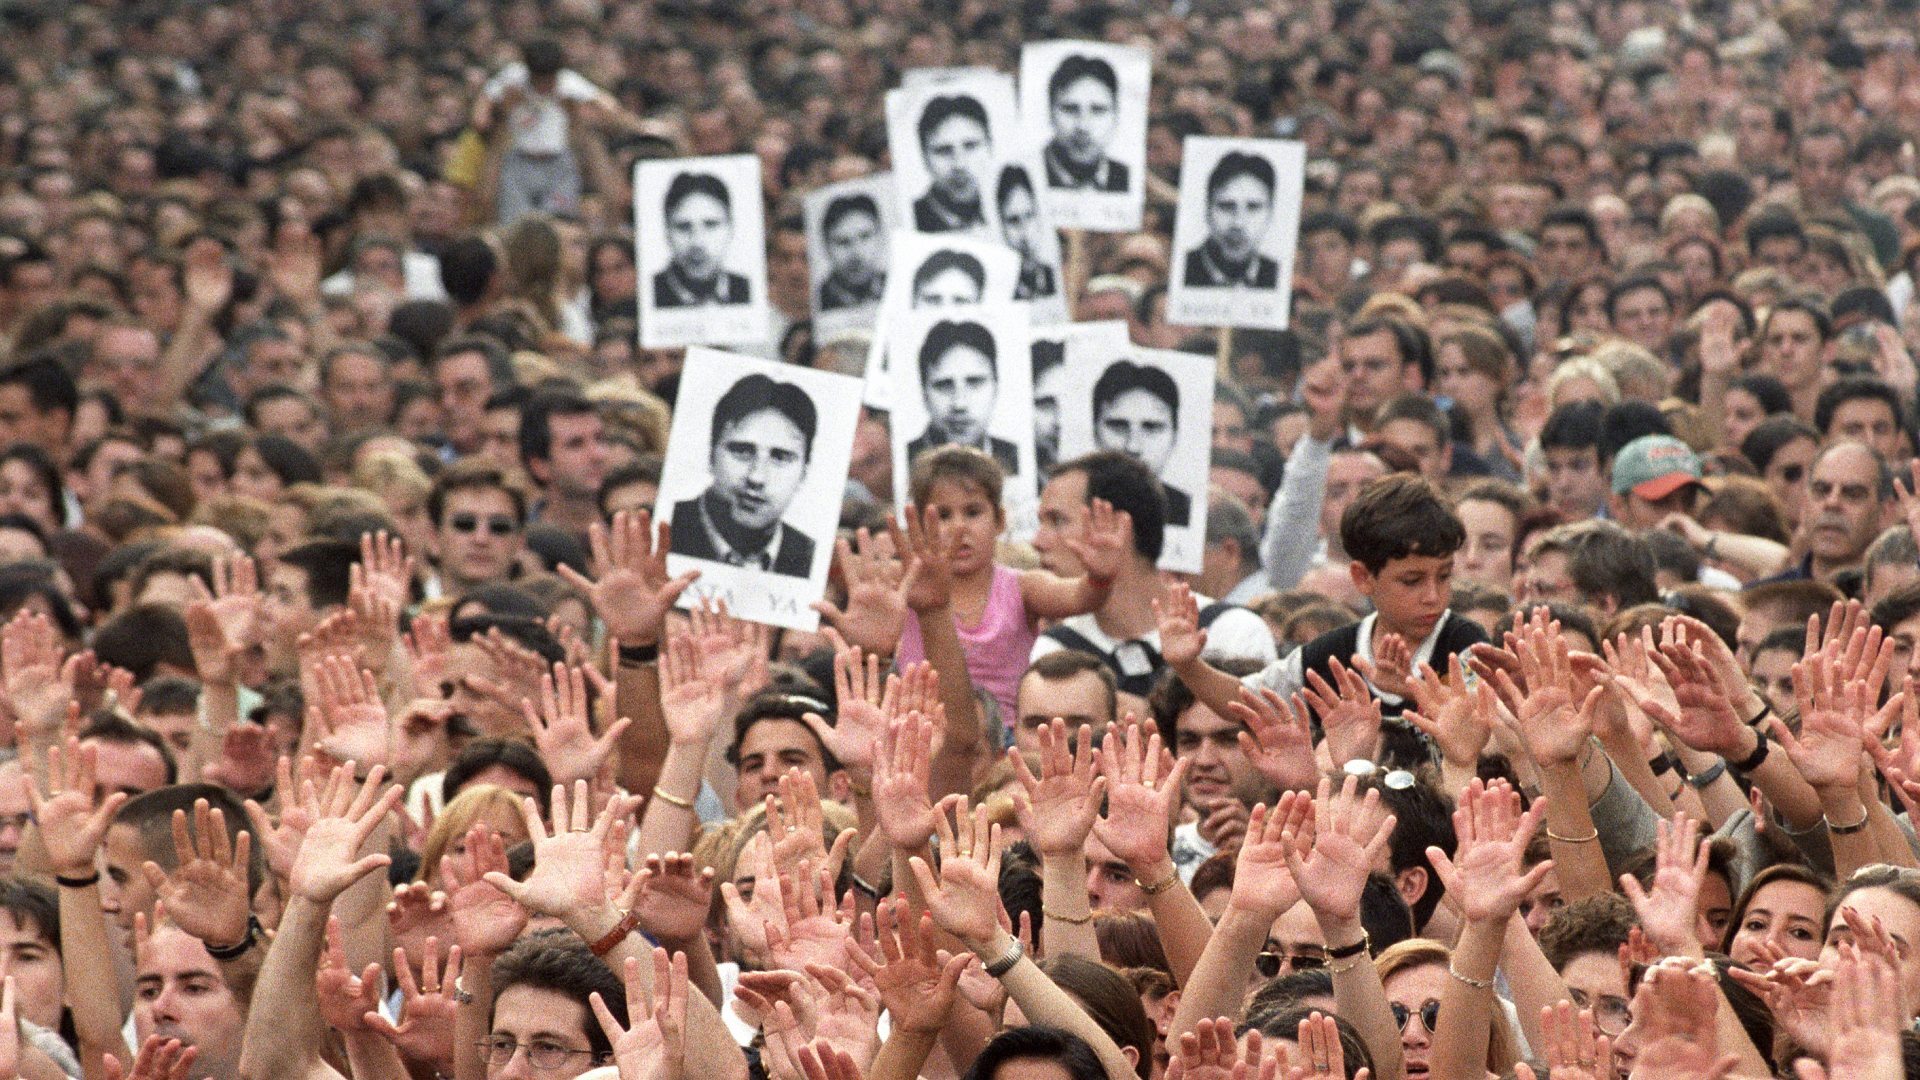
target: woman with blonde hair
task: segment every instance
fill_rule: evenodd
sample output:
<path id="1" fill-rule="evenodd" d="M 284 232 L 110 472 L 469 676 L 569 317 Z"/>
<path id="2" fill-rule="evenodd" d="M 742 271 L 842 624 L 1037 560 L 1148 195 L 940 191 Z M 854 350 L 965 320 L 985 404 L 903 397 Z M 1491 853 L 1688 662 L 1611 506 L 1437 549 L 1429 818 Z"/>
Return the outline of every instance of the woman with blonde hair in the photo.
<path id="1" fill-rule="evenodd" d="M 508 849 L 528 837 L 519 796 L 504 787 L 491 784 L 476 784 L 463 791 L 440 811 L 422 846 L 421 861 L 415 880 L 427 883 L 438 889 L 448 889 L 439 873 L 441 861 L 449 856 L 458 858 L 465 854 L 467 835 L 475 824 L 485 825 L 500 835 Z"/>
<path id="2" fill-rule="evenodd" d="M 1506 424 L 1505 404 L 1516 375 L 1515 356 L 1498 333 L 1478 326 L 1462 325 L 1438 338 L 1435 350 L 1435 389 L 1452 400 L 1451 414 L 1458 438 L 1468 444 L 1477 456 L 1504 478 L 1519 479 L 1517 459 L 1523 439 Z"/>
<path id="3" fill-rule="evenodd" d="M 396 524 L 398 532 L 409 552 L 422 559 L 431 549 L 433 523 L 425 507 L 433 482 L 411 457 L 394 451 L 380 451 L 368 455 L 357 463 L 350 478 L 353 486 L 376 495 Z"/>

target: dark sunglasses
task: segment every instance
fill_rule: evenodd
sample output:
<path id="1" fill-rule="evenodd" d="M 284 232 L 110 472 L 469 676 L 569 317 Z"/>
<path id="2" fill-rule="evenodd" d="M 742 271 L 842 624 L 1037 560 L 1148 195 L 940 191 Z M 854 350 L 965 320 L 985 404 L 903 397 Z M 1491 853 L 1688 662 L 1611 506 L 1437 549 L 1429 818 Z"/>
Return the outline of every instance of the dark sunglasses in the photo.
<path id="1" fill-rule="evenodd" d="M 1419 1009 L 1419 1016 L 1426 1031 L 1431 1034 L 1437 1030 L 1437 1020 L 1441 1003 L 1436 1000 L 1429 1000 Z M 1396 1002 L 1389 1005 L 1397 1028 L 1404 1030 L 1411 1013 L 1402 1005 Z"/>
<path id="2" fill-rule="evenodd" d="M 1255 966 L 1260 975 L 1266 978 L 1274 978 L 1279 974 L 1283 964 L 1290 964 L 1292 971 L 1316 970 L 1326 966 L 1327 962 L 1325 956 L 1313 954 L 1291 954 L 1269 951 L 1263 951 L 1256 955 Z"/>
<path id="3" fill-rule="evenodd" d="M 518 523 L 512 518 L 505 515 L 490 515 L 482 519 L 479 515 L 468 513 L 457 513 L 448 517 L 448 524 L 454 531 L 464 534 L 475 533 L 484 524 L 488 532 L 495 536 L 507 536 L 518 530 Z"/>

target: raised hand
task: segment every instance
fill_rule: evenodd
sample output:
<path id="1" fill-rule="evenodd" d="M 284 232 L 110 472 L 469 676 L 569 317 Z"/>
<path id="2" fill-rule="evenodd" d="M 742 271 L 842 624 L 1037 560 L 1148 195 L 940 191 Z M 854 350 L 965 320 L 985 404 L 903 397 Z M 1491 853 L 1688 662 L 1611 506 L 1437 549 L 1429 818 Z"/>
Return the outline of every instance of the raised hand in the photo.
<path id="1" fill-rule="evenodd" d="M 262 725 L 250 721 L 231 725 L 223 735 L 220 756 L 202 768 L 202 777 L 205 781 L 218 784 L 238 794 L 245 795 L 263 792 L 273 784 L 276 758 L 273 735 Z"/>
<path id="2" fill-rule="evenodd" d="M 834 876 L 824 869 L 816 870 L 811 862 L 802 861 L 793 877 L 781 874 L 782 921 L 768 923 L 766 929 L 769 953 L 774 961 L 783 968 L 798 970 L 810 964 L 845 965 L 854 927 L 853 898 L 851 891 L 836 905 L 833 892 Z"/>
<path id="3" fill-rule="evenodd" d="M 825 991 L 820 1000 L 815 1036 L 840 1049 L 849 1051 L 854 1061 L 863 1069 L 871 1064 L 879 1050 L 878 1023 L 882 1006 L 879 996 L 852 980 L 840 966 L 809 963 L 804 970 Z"/>
<path id="4" fill-rule="evenodd" d="M 1590 716 L 1584 716 L 1573 696 L 1574 678 L 1566 644 L 1556 625 L 1545 630 L 1533 625 L 1515 633 L 1515 650 L 1526 688 L 1524 694 L 1504 669 L 1494 672 L 1497 689 L 1514 705 L 1519 735 L 1536 764 L 1543 768 L 1575 763 L 1591 739 Z"/>
<path id="5" fill-rule="evenodd" d="M 555 782 L 564 785 L 593 778 L 610 758 L 618 742 L 632 722 L 627 718 L 618 719 L 596 738 L 592 732 L 585 676 L 581 668 L 555 663 L 550 674 L 542 674 L 538 710 L 531 700 L 522 699 L 522 712 L 532 730 L 535 744 L 549 767 Z"/>
<path id="6" fill-rule="evenodd" d="M 913 553 L 903 584 L 906 602 L 916 613 L 941 609 L 950 604 L 953 584 L 950 571 L 952 560 L 950 538 L 943 533 L 931 510 L 908 505 L 905 509 L 906 547 L 897 549 Z M 901 543 L 901 533 L 889 522 L 896 546 Z"/>
<path id="7" fill-rule="evenodd" d="M 768 660 L 771 642 L 771 628 L 767 625 L 730 617 L 725 599 L 704 598 L 689 609 L 689 629 L 706 671 L 716 674 L 721 686 L 727 690 L 729 703 L 745 701 L 764 688 L 769 679 Z"/>
<path id="8" fill-rule="evenodd" d="M 1611 1038 L 1597 1031 L 1591 1010 L 1579 1010 L 1568 1000 L 1541 1008 L 1541 1027 L 1546 1045 L 1544 1056 L 1554 1080 L 1612 1080 L 1615 1074 L 1612 1057 Z"/>
<path id="9" fill-rule="evenodd" d="M 18 724 L 24 729 L 22 743 L 45 737 L 58 730 L 73 698 L 72 684 L 77 665 L 91 661 L 91 654 L 78 654 L 63 661 L 58 633 L 49 617 L 24 606 L 0 630 L 0 669 L 4 690 Z"/>
<path id="10" fill-rule="evenodd" d="M 378 1013 L 382 982 L 382 969 L 379 963 L 369 963 L 358 976 L 348 968 L 341 925 L 337 918 L 329 916 L 326 927 L 326 947 L 316 979 L 315 990 L 321 1017 L 328 1026 L 344 1032 L 363 1032 L 371 1030 L 366 1018 Z"/>
<path id="11" fill-rule="evenodd" d="M 375 764 L 364 784 L 354 785 L 352 761 L 335 769 L 318 800 L 319 814 L 306 829 L 288 882 L 293 893 L 324 908 L 361 878 L 392 863 L 389 855 L 381 852 L 355 858 L 383 819 L 397 807 L 404 792 L 397 786 L 381 789 L 386 769 Z"/>
<path id="12" fill-rule="evenodd" d="M 1802 720 L 1797 737 L 1780 717 L 1772 718 L 1773 733 L 1810 786 L 1824 794 L 1842 790 L 1858 788 L 1865 727 L 1874 710 L 1866 680 L 1842 677 L 1831 657 L 1824 653 L 1792 667 L 1795 696 Z M 1904 699 L 1897 694 L 1889 708 L 1897 716 Z"/>
<path id="13" fill-rule="evenodd" d="M 290 877 L 299 847 L 308 827 L 319 814 L 319 790 L 314 783 L 319 768 L 313 756 L 301 756 L 296 772 L 290 765 L 287 757 L 278 758 L 276 789 L 282 800 L 278 823 L 254 798 L 244 803 L 252 831 L 270 870 L 283 882 Z"/>
<path id="14" fill-rule="evenodd" d="M 890 657 L 897 649 L 908 611 L 907 586 L 908 565 L 902 561 L 912 550 L 903 540 L 895 539 L 890 552 L 865 528 L 857 530 L 851 543 L 843 536 L 836 541 L 835 561 L 846 587 L 846 606 L 844 610 L 824 600 L 811 605 L 845 639 L 870 653 Z M 889 532 L 897 535 L 897 529 L 890 525 Z"/>
<path id="15" fill-rule="evenodd" d="M 1639 697 L 1639 704 L 1656 723 L 1681 742 L 1694 749 L 1740 760 L 1751 750 L 1744 723 L 1720 685 L 1716 673 L 1698 643 L 1685 644 L 1663 643 L 1657 652 L 1648 652 L 1648 657 L 1671 689 L 1674 705 L 1670 708 L 1658 692 Z"/>
<path id="16" fill-rule="evenodd" d="M 1246 728 L 1236 737 L 1241 751 L 1261 774 L 1280 791 L 1311 791 L 1319 781 L 1320 771 L 1314 759 L 1312 738 L 1305 698 L 1297 694 L 1290 700 L 1265 687 L 1257 691 L 1242 686 L 1239 699 L 1229 705 L 1232 717 Z"/>
<path id="17" fill-rule="evenodd" d="M 710 667 L 688 635 L 674 634 L 668 638 L 659 663 L 661 706 L 669 738 L 675 744 L 704 752 L 727 715 L 728 692 L 719 672 Z"/>
<path id="18" fill-rule="evenodd" d="M 350 583 L 348 597 L 348 609 L 359 637 L 360 656 L 367 666 L 378 673 L 386 671 L 398 642 L 400 613 L 405 601 L 397 602 L 368 578 L 360 563 L 350 565 Z"/>
<path id="19" fill-rule="evenodd" d="M 1621 875 L 1620 888 L 1633 904 L 1644 933 L 1664 955 L 1701 955 L 1702 943 L 1697 940 L 1696 929 L 1699 895 L 1709 866 L 1710 847 L 1701 840 L 1698 823 L 1682 812 L 1673 819 L 1659 821 L 1655 872 L 1651 890 L 1644 889 L 1633 875 Z"/>
<path id="20" fill-rule="evenodd" d="M 898 851 L 916 851 L 926 847 L 936 831 L 936 813 L 930 799 L 931 765 L 939 728 L 935 720 L 916 712 L 890 723 L 874 770 L 873 803 L 879 828 L 891 846 Z"/>
<path id="21" fill-rule="evenodd" d="M 650 986 L 640 978 L 639 958 L 627 957 L 623 969 L 628 1027 L 621 1026 L 597 991 L 589 996 L 593 1011 L 611 1045 L 620 1080 L 682 1080 L 685 1073 L 685 1031 L 689 986 L 686 955 L 677 951 L 670 956 L 665 949 L 655 948 L 650 955 L 654 970 Z"/>
<path id="22" fill-rule="evenodd" d="M 353 583 L 363 585 L 385 600 L 395 613 L 404 610 L 410 598 L 415 566 L 415 559 L 407 554 L 400 538 L 381 530 L 373 533 L 362 533 L 360 540 L 361 557 L 352 570 Z"/>
<path id="23" fill-rule="evenodd" d="M 596 910 L 606 906 L 605 870 L 607 841 L 614 818 L 629 815 L 637 799 L 616 795 L 594 816 L 587 781 L 575 781 L 571 801 L 564 786 L 554 785 L 551 796 L 551 818 L 555 829 L 550 833 L 533 798 L 522 799 L 523 818 L 534 846 L 535 866 L 527 881 L 519 882 L 500 870 L 487 871 L 483 878 L 532 913 L 564 919 L 578 912 Z"/>
<path id="24" fill-rule="evenodd" d="M 207 800 L 199 798 L 193 806 L 193 829 L 190 835 L 186 810 L 175 809 L 171 821 L 177 868 L 169 875 L 153 860 L 142 863 L 142 873 L 178 928 L 214 947 L 235 946 L 244 940 L 249 932 L 248 918 L 251 914 L 248 870 L 251 853 L 251 835 L 241 830 L 230 844 L 223 811 L 211 808 Z"/>
<path id="25" fill-rule="evenodd" d="M 1288 815 L 1289 828 L 1281 836 L 1287 867 L 1300 893 L 1323 924 L 1349 922 L 1357 918 L 1359 901 L 1369 873 L 1390 839 L 1396 819 L 1379 811 L 1379 791 L 1370 790 L 1360 797 L 1357 778 L 1348 775 L 1336 796 L 1327 777 L 1320 779 L 1311 814 Z"/>
<path id="26" fill-rule="evenodd" d="M 648 854 L 639 871 L 634 874 L 618 907 L 640 911 L 640 928 L 656 940 L 672 943 L 691 942 L 701 933 L 711 908 L 714 889 L 714 869 L 699 867 L 690 853 Z"/>
<path id="27" fill-rule="evenodd" d="M 1000 827 L 990 823 L 986 809 L 978 807 L 970 815 L 965 797 L 954 798 L 954 823 L 949 823 L 944 807 L 936 816 L 943 857 L 938 877 L 921 856 L 912 856 L 908 863 L 938 925 L 977 953 L 993 944 L 1000 927 L 997 917 L 999 899 L 997 890 L 1001 858 Z"/>
<path id="28" fill-rule="evenodd" d="M 323 733 L 318 746 L 336 760 L 379 762 L 399 771 L 401 767 L 390 759 L 394 748 L 389 715 L 372 672 L 360 667 L 349 655 L 331 655 L 320 660 L 314 669 L 317 696 L 307 710 L 312 730 Z"/>
<path id="29" fill-rule="evenodd" d="M 1168 666 L 1177 670 L 1198 661 L 1205 649 L 1207 632 L 1199 626 L 1199 605 L 1191 589 L 1186 583 L 1175 583 L 1168 588 L 1164 598 L 1151 601 L 1161 642 L 1161 654 Z"/>
<path id="30" fill-rule="evenodd" d="M 487 878 L 492 873 L 506 874 L 508 866 L 503 839 L 485 825 L 476 825 L 468 832 L 465 856 L 443 858 L 440 870 L 449 890 L 447 911 L 455 940 L 466 957 L 487 962 L 507 949 L 522 933 L 528 920 L 527 910 Z"/>
<path id="31" fill-rule="evenodd" d="M 1400 634 L 1384 631 L 1373 638 L 1374 659 L 1370 660 L 1357 654 L 1353 658 L 1353 666 L 1360 669 L 1366 680 L 1384 692 L 1403 698 L 1408 696 L 1414 650 Z"/>
<path id="32" fill-rule="evenodd" d="M 60 877 L 88 878 L 96 872 L 98 852 L 114 815 L 130 796 L 123 792 L 110 793 L 100 803 L 95 804 L 97 745 L 81 745 L 77 738 L 68 737 L 65 747 L 49 748 L 44 792 L 38 779 L 29 778 L 28 795 L 52 873 Z"/>
<path id="33" fill-rule="evenodd" d="M 666 616 L 689 585 L 700 576 L 698 569 L 673 578 L 667 573 L 666 560 L 670 546 L 670 526 L 664 522 L 655 528 L 648 510 L 616 513 L 610 527 L 595 523 L 588 529 L 592 560 L 597 579 L 590 579 L 562 563 L 557 573 L 590 598 L 610 636 L 628 645 L 657 644 L 662 638 Z"/>
<path id="34" fill-rule="evenodd" d="M 259 589 L 257 568 L 251 557 L 220 557 L 213 559 L 213 585 L 211 589 L 195 574 L 188 579 L 194 598 L 186 610 L 190 640 L 199 674 L 204 681 L 230 680 L 233 660 L 240 652 L 261 642 L 260 612 L 263 600 Z"/>
<path id="35" fill-rule="evenodd" d="M 1073 733 L 1071 749 L 1065 721 L 1058 718 L 1039 728 L 1041 774 L 1036 778 L 1017 749 L 1006 752 L 1018 785 L 1013 791 L 1014 806 L 1025 835 L 1035 852 L 1043 857 L 1080 854 L 1110 783 L 1108 777 L 1097 776 L 1090 727 L 1082 726 Z"/>
<path id="36" fill-rule="evenodd" d="M 1300 853 L 1294 845 L 1309 836 L 1314 800 L 1301 792 L 1285 792 L 1271 811 L 1262 803 L 1252 809 L 1246 838 L 1236 858 L 1234 879 L 1228 902 L 1229 910 L 1245 911 L 1273 922 L 1302 898 L 1288 864 L 1290 855 L 1298 859 Z"/>
<path id="37" fill-rule="evenodd" d="M 1810 1071 L 1802 1061 L 1800 1075 L 1803 1080 L 1896 1080 L 1904 1075 L 1901 1034 L 1906 1026 L 1902 994 L 1894 967 L 1886 958 L 1873 954 L 1844 950 L 1833 970 L 1833 997 L 1829 1015 L 1833 1026 L 1833 1045 L 1846 1048 L 1844 1053 L 1831 1054 L 1825 1073 Z"/>
<path id="38" fill-rule="evenodd" d="M 850 644 L 836 631 L 830 628 L 824 632 L 834 646 L 835 722 L 829 723 L 817 713 L 804 713 L 803 720 L 832 754 L 849 772 L 856 785 L 870 787 L 875 759 L 884 740 L 888 717 L 885 706 L 887 696 L 896 692 L 899 684 L 898 676 L 882 676 L 881 657 Z"/>
<path id="39" fill-rule="evenodd" d="M 1089 501 L 1089 513 L 1079 538 L 1065 537 L 1064 542 L 1084 567 L 1087 575 L 1093 582 L 1110 584 L 1124 569 L 1133 551 L 1131 514 L 1126 511 L 1115 509 L 1107 500 L 1095 498 Z"/>
<path id="40" fill-rule="evenodd" d="M 1328 753 L 1336 767 L 1354 759 L 1373 761 L 1378 755 L 1382 718 L 1381 705 L 1368 686 L 1369 680 L 1378 685 L 1381 672 L 1356 655 L 1355 665 L 1365 665 L 1365 671 L 1352 670 L 1335 658 L 1329 664 L 1335 682 L 1332 686 L 1316 671 L 1308 671 L 1303 695 L 1319 716 Z M 1410 694 L 1403 668 L 1398 690 L 1383 689 L 1402 697 Z"/>
<path id="41" fill-rule="evenodd" d="M 974 958 L 971 953 L 951 954 L 938 948 L 932 916 L 923 912 L 916 919 L 910 903 L 902 896 L 879 904 L 875 913 L 878 954 L 855 941 L 849 952 L 852 963 L 871 978 L 896 1029 L 932 1033 L 945 1028 L 954 1003 L 958 982 Z"/>
<path id="42" fill-rule="evenodd" d="M 826 821 L 818 790 L 811 774 L 799 768 L 792 768 L 777 781 L 778 798 L 768 794 L 765 803 L 767 831 L 773 839 L 774 866 L 777 872 L 793 873 L 804 863 L 810 863 L 837 878 L 856 831 L 848 829 L 836 836 L 830 850 L 825 837 Z"/>
<path id="43" fill-rule="evenodd" d="M 1344 1051 L 1339 1028 L 1333 1016 L 1314 1011 L 1298 1024 L 1296 1045 L 1303 1060 L 1299 1065 L 1288 1065 L 1284 1080 L 1314 1080 L 1321 1077 L 1337 1077 L 1345 1075 Z M 1259 1043 L 1250 1041 L 1248 1048 L 1249 1068 L 1253 1066 Z M 1354 1075 L 1353 1080 L 1370 1080 L 1370 1070 L 1362 1066 Z M 1282 1064 L 1287 1062 L 1283 1045 L 1274 1044 L 1268 1052 L 1278 1051 Z M 1263 1055 L 1259 1062 L 1264 1078 L 1266 1061 Z"/>
<path id="44" fill-rule="evenodd" d="M 1215 1019 L 1200 1019 L 1192 1030 L 1181 1034 L 1176 1044 L 1168 1046 L 1170 1057 L 1166 1073 L 1167 1080 L 1245 1080 L 1246 1063 L 1234 1035 L 1234 1021 L 1227 1017 Z M 1248 1051 L 1257 1062 L 1260 1052 L 1257 1030 L 1255 1040 L 1250 1042 Z"/>
<path id="45" fill-rule="evenodd" d="M 753 836 L 742 855 L 747 864 L 763 868 L 754 877 L 750 898 L 743 895 L 733 881 L 720 881 L 720 890 L 724 902 L 732 943 L 753 968 L 772 966 L 769 957 L 769 928 L 777 925 L 784 926 L 786 915 L 781 880 L 772 870 L 771 839 L 763 832 Z"/>
<path id="46" fill-rule="evenodd" d="M 1110 730 L 1097 758 L 1106 783 L 1106 809 L 1104 815 L 1094 821 L 1093 830 L 1112 854 L 1126 862 L 1140 880 L 1163 880 L 1173 867 L 1167 839 L 1173 815 L 1179 807 L 1189 759 L 1173 759 L 1161 745 L 1159 735 L 1136 723 Z"/>
<path id="47" fill-rule="evenodd" d="M 1553 869 L 1549 859 L 1526 871 L 1521 869 L 1525 848 L 1545 815 L 1546 799 L 1539 799 L 1522 815 L 1519 797 L 1503 780 L 1489 786 L 1476 778 L 1467 789 L 1453 815 L 1458 845 L 1451 858 L 1439 847 L 1428 847 L 1427 857 L 1468 922 L 1502 923 L 1516 911 L 1520 903 Z"/>
<path id="48" fill-rule="evenodd" d="M 108 1080 L 189 1080 L 199 1053 L 199 1048 L 184 1045 L 180 1040 L 165 1038 L 157 1034 L 148 1036 L 135 1056 L 131 1074 L 116 1056 L 109 1054 L 102 1058 L 104 1077 Z M 13 1069 L 9 1069 L 4 1058 L 0 1056 L 0 1075 L 20 1075 Z M 10 1016 L 0 1016 L 8 1032 L 15 1028 Z M 12 986 L 12 976 L 6 982 Z"/>
<path id="49" fill-rule="evenodd" d="M 1468 686 L 1464 665 L 1458 653 L 1449 656 L 1448 675 L 1442 679 L 1428 663 L 1421 664 L 1420 677 L 1410 682 L 1408 690 L 1416 709 L 1403 712 L 1403 718 L 1432 739 L 1445 762 L 1466 769 L 1475 767 L 1491 736 L 1493 724 L 1492 715 L 1477 706 L 1474 689 Z"/>
<path id="50" fill-rule="evenodd" d="M 438 938 L 428 936 L 421 951 L 420 976 L 416 981 L 408 952 L 401 948 L 394 949 L 393 964 L 402 991 L 401 1021 L 397 1026 L 373 1009 L 362 1018 L 367 1028 L 389 1040 L 406 1060 L 430 1064 L 444 1075 L 455 1067 L 455 1018 L 459 1007 L 454 992 L 464 966 L 459 944 L 449 946 L 442 969 Z"/>
<path id="51" fill-rule="evenodd" d="M 853 1055 L 835 1047 L 828 1038 L 817 1038 L 811 1042 L 794 1048 L 792 1052 L 794 1062 L 799 1070 L 800 1080 L 864 1080 L 865 1072 Z"/>
<path id="52" fill-rule="evenodd" d="M 416 693 L 427 695 L 441 694 L 448 677 L 448 664 L 452 645 L 447 617 L 443 614 L 424 612 L 413 618 L 409 632 L 401 639 L 407 650 Z"/>

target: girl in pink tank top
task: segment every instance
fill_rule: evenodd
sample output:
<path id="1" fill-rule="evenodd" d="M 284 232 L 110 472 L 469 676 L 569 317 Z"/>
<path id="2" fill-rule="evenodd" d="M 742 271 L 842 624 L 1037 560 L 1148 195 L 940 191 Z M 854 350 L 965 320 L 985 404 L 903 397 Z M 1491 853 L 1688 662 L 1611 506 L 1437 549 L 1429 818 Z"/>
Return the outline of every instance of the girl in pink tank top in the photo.
<path id="1" fill-rule="evenodd" d="M 1103 601 L 1127 547 L 1127 539 L 1110 509 L 1087 527 L 1087 539 L 1075 547 L 1089 571 L 1081 577 L 1064 578 L 1044 570 L 1015 570 L 995 563 L 997 537 L 1005 530 L 1005 515 L 1001 503 L 1003 472 L 993 457 L 978 449 L 949 445 L 924 453 L 914 466 L 911 487 L 912 498 L 949 552 L 955 627 L 965 652 L 970 679 L 998 701 L 1002 722 L 1011 729 L 1016 719 L 1015 696 L 1042 619 L 1059 619 L 1096 609 Z M 910 612 L 896 656 L 902 666 L 926 659 L 918 616 Z"/>

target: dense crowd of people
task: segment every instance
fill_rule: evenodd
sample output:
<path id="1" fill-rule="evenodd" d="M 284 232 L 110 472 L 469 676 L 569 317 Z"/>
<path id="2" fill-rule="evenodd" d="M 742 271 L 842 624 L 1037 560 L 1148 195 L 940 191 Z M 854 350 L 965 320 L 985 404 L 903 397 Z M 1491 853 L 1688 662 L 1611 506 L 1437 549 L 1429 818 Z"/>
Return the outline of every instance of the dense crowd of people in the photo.
<path id="1" fill-rule="evenodd" d="M 970 4 L 601 0 L 23 3 L 0 5 L 0 1053 L 0 1077 L 766 1080 L 1616 1080 L 1920 1076 L 1920 443 L 1919 25 L 1910 1 L 1795 2 Z M 638 161 L 752 153 L 765 195 L 768 359 L 858 375 L 874 331 L 813 332 L 812 291 L 876 300 L 875 251 L 810 277 L 801 197 L 889 167 L 883 96 L 917 68 L 1017 68 L 1022 44 L 1059 38 L 1138 46 L 1152 53 L 1143 229 L 1065 238 L 1057 285 L 1077 321 L 1123 320 L 1135 345 L 1217 357 L 1209 491 L 1168 493 L 1149 466 L 1117 449 L 1057 458 L 1044 430 L 1036 533 L 1010 541 L 1004 454 L 933 446 L 896 476 L 884 411 L 861 412 L 818 632 L 773 628 L 691 597 L 657 501 L 685 351 L 640 348 L 632 183 Z M 1308 160 L 1287 330 L 1171 326 L 1165 312 L 1184 141 L 1198 135 L 1300 139 Z M 1125 166 L 1062 134 L 1045 175 L 1104 193 L 1127 188 Z M 1205 525 L 1199 573 L 1158 569 L 1169 527 Z M 739 545 L 707 523 L 714 558 Z"/>

